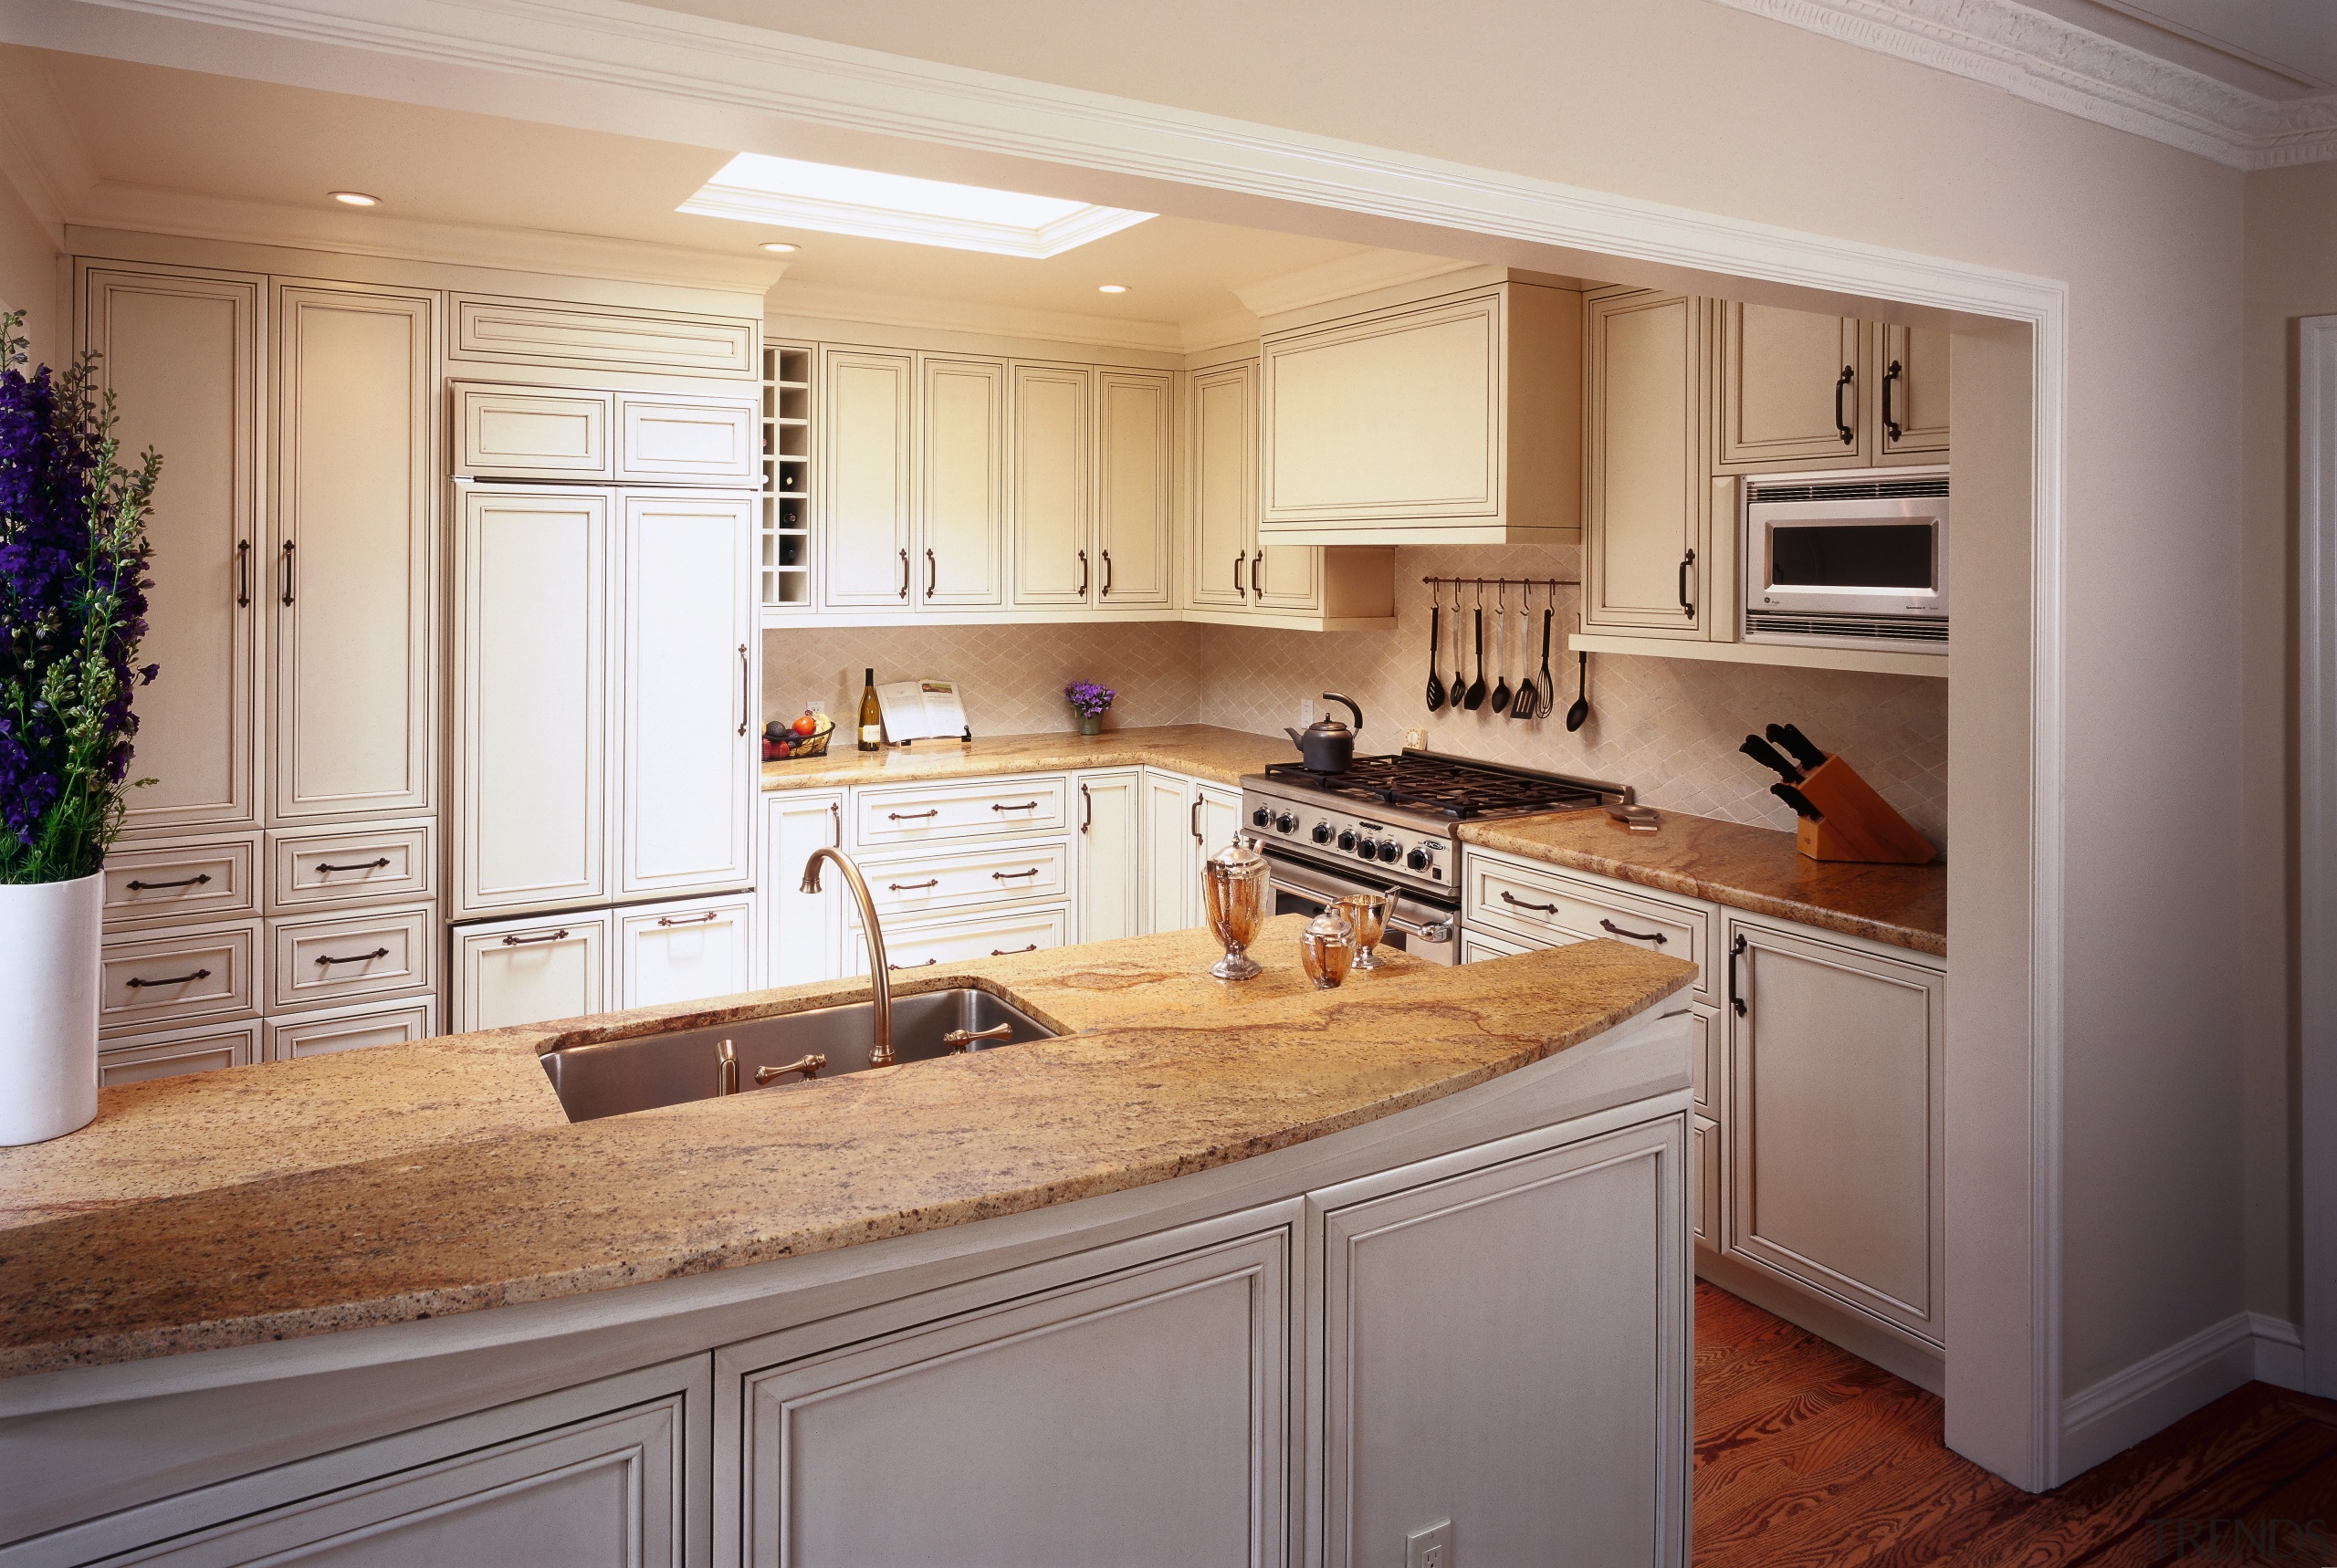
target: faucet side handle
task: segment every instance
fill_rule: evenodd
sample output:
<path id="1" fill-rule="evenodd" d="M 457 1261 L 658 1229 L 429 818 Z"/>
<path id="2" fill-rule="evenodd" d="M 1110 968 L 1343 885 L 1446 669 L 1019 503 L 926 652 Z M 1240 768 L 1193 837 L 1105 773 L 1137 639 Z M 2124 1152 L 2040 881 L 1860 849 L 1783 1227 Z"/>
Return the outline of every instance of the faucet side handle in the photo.
<path id="1" fill-rule="evenodd" d="M 727 1038 L 720 1041 L 718 1050 L 718 1080 L 717 1097 L 731 1095 L 739 1092 L 739 1071 L 732 1040 Z"/>

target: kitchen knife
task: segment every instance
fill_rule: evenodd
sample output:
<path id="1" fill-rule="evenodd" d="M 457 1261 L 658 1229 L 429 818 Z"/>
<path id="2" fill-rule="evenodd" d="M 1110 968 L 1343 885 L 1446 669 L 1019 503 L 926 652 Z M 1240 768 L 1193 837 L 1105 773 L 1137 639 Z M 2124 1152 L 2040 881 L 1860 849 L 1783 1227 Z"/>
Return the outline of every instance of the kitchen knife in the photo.
<path id="1" fill-rule="evenodd" d="M 1792 808 L 1797 816 L 1812 821 L 1822 821 L 1823 815 L 1798 789 L 1790 784 L 1781 782 L 1771 786 L 1769 790 Z"/>
<path id="2" fill-rule="evenodd" d="M 1778 773 L 1787 785 L 1798 785 L 1805 775 L 1767 742 L 1757 737 L 1748 735 L 1739 749 L 1758 763 Z"/>
<path id="3" fill-rule="evenodd" d="M 1768 740 L 1782 746 L 1805 770 L 1814 770 L 1827 761 L 1827 755 L 1812 745 L 1797 727 L 1790 724 L 1770 724 L 1766 731 Z"/>

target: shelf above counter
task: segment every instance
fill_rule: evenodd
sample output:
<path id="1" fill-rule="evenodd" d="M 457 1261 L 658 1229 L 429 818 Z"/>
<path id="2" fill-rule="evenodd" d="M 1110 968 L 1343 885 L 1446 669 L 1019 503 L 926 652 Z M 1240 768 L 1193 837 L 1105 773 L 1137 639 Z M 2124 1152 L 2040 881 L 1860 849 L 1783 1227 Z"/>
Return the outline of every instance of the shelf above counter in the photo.
<path id="1" fill-rule="evenodd" d="M 1944 679 L 1950 674 L 1946 653 L 1702 641 L 1579 632 L 1569 637 L 1568 648 L 1578 652 L 1740 664 L 1891 674 Z"/>

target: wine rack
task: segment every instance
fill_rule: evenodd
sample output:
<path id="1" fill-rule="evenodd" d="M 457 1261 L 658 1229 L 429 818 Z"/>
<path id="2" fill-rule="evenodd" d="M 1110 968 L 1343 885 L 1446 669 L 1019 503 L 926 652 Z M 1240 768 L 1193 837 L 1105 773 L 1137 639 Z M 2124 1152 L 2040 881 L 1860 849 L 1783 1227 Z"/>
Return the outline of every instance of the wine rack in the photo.
<path id="1" fill-rule="evenodd" d="M 762 350 L 763 385 L 761 423 L 763 479 L 759 548 L 760 601 L 766 618 L 808 613 L 812 610 L 812 346 L 767 341 Z"/>

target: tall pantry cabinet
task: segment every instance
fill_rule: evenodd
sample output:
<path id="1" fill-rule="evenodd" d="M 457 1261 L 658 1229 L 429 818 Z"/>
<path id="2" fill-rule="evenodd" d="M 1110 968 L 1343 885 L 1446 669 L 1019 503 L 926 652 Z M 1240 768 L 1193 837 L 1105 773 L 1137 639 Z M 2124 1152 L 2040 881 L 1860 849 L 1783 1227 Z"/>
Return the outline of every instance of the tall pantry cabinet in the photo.
<path id="1" fill-rule="evenodd" d="M 100 1073 L 110 1082 L 429 1034 L 437 1030 L 438 910 L 435 903 L 438 293 L 135 263 L 77 262 L 79 330 L 120 411 L 122 445 L 165 455 L 151 526 L 154 583 L 142 659 L 161 667 L 155 685 L 139 694 L 135 790 L 121 842 L 108 864 Z"/>

